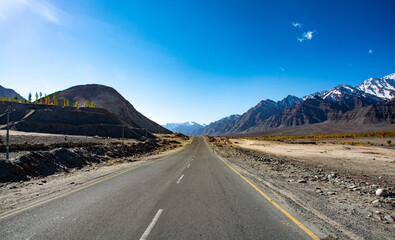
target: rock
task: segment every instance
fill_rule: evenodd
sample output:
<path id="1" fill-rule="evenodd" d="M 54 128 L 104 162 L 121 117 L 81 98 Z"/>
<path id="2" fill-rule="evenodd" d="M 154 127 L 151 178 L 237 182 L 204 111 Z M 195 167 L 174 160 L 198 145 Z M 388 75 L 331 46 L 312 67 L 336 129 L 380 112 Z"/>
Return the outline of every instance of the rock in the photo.
<path id="1" fill-rule="evenodd" d="M 42 183 L 47 183 L 47 181 L 46 180 L 42 180 Z"/>
<path id="2" fill-rule="evenodd" d="M 375 200 L 371 202 L 374 207 L 378 207 L 380 204 L 380 200 Z"/>
<path id="3" fill-rule="evenodd" d="M 110 157 L 114 157 L 115 155 L 113 152 L 109 151 L 108 152 L 107 150 L 106 155 Z"/>
<path id="4" fill-rule="evenodd" d="M 392 223 L 394 223 L 395 222 L 394 218 L 390 215 L 386 215 L 385 217 L 384 215 L 384 218 L 387 222 Z"/>
<path id="5" fill-rule="evenodd" d="M 376 191 L 376 195 L 379 196 L 384 197 L 388 196 L 388 191 L 384 189 L 377 189 Z"/>
<path id="6" fill-rule="evenodd" d="M 307 181 L 303 179 L 301 179 L 296 182 L 298 183 L 307 183 Z"/>
<path id="7" fill-rule="evenodd" d="M 71 182 L 70 185 L 75 184 L 74 182 Z"/>
<path id="8" fill-rule="evenodd" d="M 355 189 L 356 188 L 358 187 L 355 185 L 350 185 L 348 188 L 351 190 Z"/>
<path id="9" fill-rule="evenodd" d="M 317 193 L 321 193 L 324 192 L 320 189 L 316 190 Z"/>
<path id="10" fill-rule="evenodd" d="M 334 192 L 327 192 L 328 195 L 336 195 L 338 193 Z"/>

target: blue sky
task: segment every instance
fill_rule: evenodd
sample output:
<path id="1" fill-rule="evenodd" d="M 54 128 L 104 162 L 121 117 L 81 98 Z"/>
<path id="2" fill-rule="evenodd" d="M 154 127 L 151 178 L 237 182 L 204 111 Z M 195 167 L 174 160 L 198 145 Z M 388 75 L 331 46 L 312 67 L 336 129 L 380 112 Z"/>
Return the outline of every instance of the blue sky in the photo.
<path id="1" fill-rule="evenodd" d="M 316 91 L 329 89 L 339 84 L 356 85 L 370 77 L 380 77 L 395 72 L 395 1 L 321 1 L 317 0 L 307 1 L 148 1 L 87 0 L 83 1 L 57 0 L 0 0 L 0 84 L 5 87 L 12 88 L 26 97 L 29 92 L 40 91 L 50 93 L 80 84 L 99 83 L 114 87 L 142 113 L 158 123 L 193 121 L 208 123 L 231 114 L 241 114 L 264 99 L 280 100 L 288 95 L 302 96 Z"/>

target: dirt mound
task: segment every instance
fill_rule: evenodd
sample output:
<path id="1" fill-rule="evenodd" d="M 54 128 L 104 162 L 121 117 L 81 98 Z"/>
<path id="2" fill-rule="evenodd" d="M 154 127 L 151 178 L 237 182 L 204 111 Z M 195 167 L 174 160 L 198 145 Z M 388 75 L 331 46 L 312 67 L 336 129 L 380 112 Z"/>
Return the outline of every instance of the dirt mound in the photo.
<path id="1" fill-rule="evenodd" d="M 96 108 L 80 108 L 51 106 L 28 104 L 11 103 L 11 107 L 14 111 L 10 113 L 11 129 L 20 131 L 46 133 L 90 136 L 95 136 L 119 138 L 123 137 L 136 139 L 149 138 L 156 138 L 144 129 L 137 129 L 132 127 L 128 124 L 118 118 L 112 113 L 104 109 Z M 0 114 L 0 124 L 5 129 L 6 119 L 6 113 Z M 0 111 L 5 112 L 7 104 L 0 104 Z"/>
<path id="2" fill-rule="evenodd" d="M 69 171 L 69 169 L 78 168 L 94 163 L 99 163 L 114 158 L 130 157 L 152 152 L 158 149 L 160 146 L 155 139 L 141 143 L 137 143 L 132 145 L 110 145 L 94 146 L 79 148 L 58 148 L 48 151 L 34 151 L 20 157 L 14 161 L 0 160 L 0 183 L 21 181 L 27 180 L 33 177 L 43 177 L 51 175 L 57 172 L 65 171 Z"/>

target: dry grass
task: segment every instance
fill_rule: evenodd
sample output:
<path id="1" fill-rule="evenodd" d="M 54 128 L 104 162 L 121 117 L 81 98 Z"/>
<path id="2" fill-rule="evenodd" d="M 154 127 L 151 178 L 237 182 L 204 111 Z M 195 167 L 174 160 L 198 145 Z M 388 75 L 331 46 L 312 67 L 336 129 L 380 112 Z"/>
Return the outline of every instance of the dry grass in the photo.
<path id="1" fill-rule="evenodd" d="M 395 131 L 388 131 L 384 132 L 376 132 L 360 133 L 340 134 L 337 133 L 333 134 L 308 135 L 296 136 L 271 136 L 252 138 L 247 138 L 247 139 L 268 140 L 278 140 L 299 139 L 325 139 L 346 138 L 354 138 L 375 137 L 380 137 L 384 138 L 391 137 L 395 137 Z"/>

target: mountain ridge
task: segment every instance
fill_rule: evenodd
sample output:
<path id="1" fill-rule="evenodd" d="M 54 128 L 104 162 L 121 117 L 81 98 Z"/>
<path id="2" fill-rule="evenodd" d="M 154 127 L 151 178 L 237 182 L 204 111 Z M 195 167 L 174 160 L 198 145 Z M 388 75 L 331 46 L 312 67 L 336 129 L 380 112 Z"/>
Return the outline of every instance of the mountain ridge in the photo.
<path id="1" fill-rule="evenodd" d="M 279 128 L 293 127 L 308 124 L 315 124 L 336 119 L 345 114 L 346 112 L 372 105 L 384 104 L 390 100 L 389 96 L 395 95 L 395 72 L 381 78 L 370 78 L 355 87 L 346 84 L 342 84 L 334 87 L 328 91 L 326 90 L 308 95 L 301 98 L 289 95 L 281 101 L 275 101 L 268 99 L 260 101 L 257 105 L 253 107 L 232 121 L 216 121 L 197 132 L 198 135 L 232 135 L 246 132 L 265 131 L 272 129 Z M 290 104 L 280 104 L 286 103 L 291 99 Z M 380 113 L 375 115 L 379 117 Z M 219 125 L 226 124 L 223 126 Z"/>

